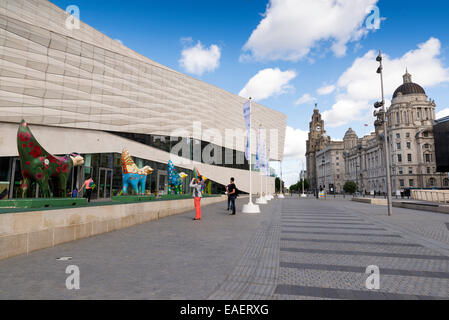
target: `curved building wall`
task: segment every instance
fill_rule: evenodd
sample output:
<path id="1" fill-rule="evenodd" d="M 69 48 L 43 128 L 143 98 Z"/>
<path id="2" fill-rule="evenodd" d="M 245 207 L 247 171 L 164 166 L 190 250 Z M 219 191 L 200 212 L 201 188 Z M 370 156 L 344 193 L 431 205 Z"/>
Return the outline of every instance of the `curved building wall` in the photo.
<path id="1" fill-rule="evenodd" d="M 245 129 L 242 106 L 246 100 L 238 96 L 165 67 L 133 51 L 83 23 L 79 30 L 69 30 L 65 26 L 68 15 L 61 9 L 45 0 L 0 0 L 0 107 L 1 121 L 18 123 L 23 119 L 32 124 L 73 128 L 172 136 L 174 131 L 182 129 L 187 137 L 195 137 L 192 126 L 194 121 L 200 121 L 204 129 L 216 128 L 222 134 L 224 147 L 225 130 Z M 272 160 L 282 160 L 287 116 L 253 102 L 253 128 L 261 126 L 269 130 L 277 128 L 277 136 L 267 138 L 271 146 L 276 146 L 277 152 L 269 154 Z M 244 151 L 244 146 L 235 145 L 235 150 Z M 206 137 L 202 140 L 217 143 L 211 138 Z M 255 142 L 251 151 L 255 154 L 256 146 Z"/>

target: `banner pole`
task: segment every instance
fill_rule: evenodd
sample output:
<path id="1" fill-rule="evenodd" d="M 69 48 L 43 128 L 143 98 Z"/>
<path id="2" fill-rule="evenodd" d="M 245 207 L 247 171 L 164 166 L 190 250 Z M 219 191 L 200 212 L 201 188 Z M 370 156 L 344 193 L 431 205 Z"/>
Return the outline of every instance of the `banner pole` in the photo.
<path id="1" fill-rule="evenodd" d="M 252 154 L 251 149 L 252 145 L 251 140 L 251 133 L 252 111 L 252 106 L 251 102 L 252 98 L 250 96 L 249 101 L 249 134 L 248 141 L 249 171 L 249 184 L 250 182 L 249 191 L 249 202 L 248 204 L 243 206 L 242 212 L 245 213 L 260 213 L 260 209 L 258 205 L 253 204 L 252 199 Z"/>
<path id="2" fill-rule="evenodd" d="M 249 100 L 250 110 L 250 115 L 249 128 L 250 126 L 249 134 L 249 138 L 248 136 L 249 142 L 249 176 L 250 186 L 249 203 L 252 204 L 252 148 L 251 134 L 252 122 L 252 106 L 251 102 L 252 98 L 250 96 Z"/>

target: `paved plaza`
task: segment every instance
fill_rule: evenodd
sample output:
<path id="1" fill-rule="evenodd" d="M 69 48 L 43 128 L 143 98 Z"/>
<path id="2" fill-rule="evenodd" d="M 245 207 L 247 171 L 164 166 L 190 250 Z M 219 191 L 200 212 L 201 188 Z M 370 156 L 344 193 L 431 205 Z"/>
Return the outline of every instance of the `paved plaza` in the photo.
<path id="1" fill-rule="evenodd" d="M 393 217 L 386 217 L 386 207 L 331 199 L 325 200 L 290 198 L 275 200 L 262 207 L 262 213 L 257 215 L 239 214 L 230 217 L 223 202 L 204 208 L 202 222 L 192 222 L 193 212 L 183 214 L 39 251 L 31 254 L 0 261 L 0 299 L 290 299 L 449 299 L 449 215 L 395 208 Z M 77 265 L 80 271 L 80 290 L 67 290 L 65 283 L 68 276 L 65 272 L 67 265 Z M 365 283 L 369 275 L 364 271 L 370 264 L 380 268 L 380 290 L 367 290 Z M 248 199 L 240 199 L 237 204 L 239 210 Z M 57 261 L 61 257 L 71 257 L 71 261 Z"/>

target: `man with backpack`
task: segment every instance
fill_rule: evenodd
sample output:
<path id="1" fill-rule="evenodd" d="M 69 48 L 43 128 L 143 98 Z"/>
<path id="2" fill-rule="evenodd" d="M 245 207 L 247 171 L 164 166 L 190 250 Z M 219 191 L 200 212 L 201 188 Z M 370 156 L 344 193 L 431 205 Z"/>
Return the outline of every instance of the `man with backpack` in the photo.
<path id="1" fill-rule="evenodd" d="M 232 212 L 231 211 L 230 215 L 235 215 L 236 213 L 236 208 L 235 201 L 238 195 L 238 191 L 234 182 L 235 181 L 234 178 L 230 178 L 230 183 L 227 188 L 228 190 L 228 195 L 230 203 L 230 208 Z"/>

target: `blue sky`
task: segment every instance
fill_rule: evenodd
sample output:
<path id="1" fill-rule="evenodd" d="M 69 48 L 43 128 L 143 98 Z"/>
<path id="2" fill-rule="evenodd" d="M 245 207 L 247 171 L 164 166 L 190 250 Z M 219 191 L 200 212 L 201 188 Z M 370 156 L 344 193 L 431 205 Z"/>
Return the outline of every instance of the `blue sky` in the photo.
<path id="1" fill-rule="evenodd" d="M 446 16 L 449 6 L 445 0 L 424 1 L 350 0 L 272 0 L 271 9 L 266 10 L 270 0 L 174 1 L 133 0 L 129 1 L 107 0 L 51 0 L 63 9 L 75 3 L 80 9 L 81 20 L 136 51 L 162 64 L 237 94 L 261 71 L 260 79 L 269 78 L 267 87 L 258 88 L 260 81 L 246 87 L 245 93 L 258 97 L 261 104 L 285 113 L 288 117 L 287 157 L 284 171 L 292 183 L 297 176 L 298 164 L 304 152 L 304 139 L 314 106 L 315 99 L 326 120 L 326 130 L 332 138 L 341 139 L 348 128 L 352 127 L 361 137 L 372 129 L 372 109 L 378 80 L 370 51 L 381 49 L 387 55 L 385 68 L 387 91 L 390 95 L 401 82 L 406 65 L 415 82 L 423 85 L 429 97 L 435 99 L 439 115 L 449 114 L 449 23 Z M 367 30 L 365 20 L 373 12 L 364 10 L 373 4 L 379 8 L 381 18 L 379 30 Z M 325 86 L 336 86 L 330 94 L 318 94 L 317 90 Z M 179 63 L 184 49 L 186 63 Z M 297 105 L 299 98 L 306 102 Z"/>

